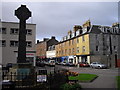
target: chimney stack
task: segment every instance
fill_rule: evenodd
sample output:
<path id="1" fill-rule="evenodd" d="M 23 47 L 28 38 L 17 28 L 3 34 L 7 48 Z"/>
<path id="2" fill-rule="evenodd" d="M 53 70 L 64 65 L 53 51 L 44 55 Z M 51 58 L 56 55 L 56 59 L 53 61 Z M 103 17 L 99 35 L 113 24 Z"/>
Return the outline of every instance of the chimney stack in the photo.
<path id="1" fill-rule="evenodd" d="M 55 36 L 52 36 L 51 39 L 55 39 Z"/>
<path id="2" fill-rule="evenodd" d="M 37 40 L 37 45 L 39 42 L 39 40 Z"/>
<path id="3" fill-rule="evenodd" d="M 49 38 L 44 38 L 43 41 L 45 41 L 49 40 Z"/>

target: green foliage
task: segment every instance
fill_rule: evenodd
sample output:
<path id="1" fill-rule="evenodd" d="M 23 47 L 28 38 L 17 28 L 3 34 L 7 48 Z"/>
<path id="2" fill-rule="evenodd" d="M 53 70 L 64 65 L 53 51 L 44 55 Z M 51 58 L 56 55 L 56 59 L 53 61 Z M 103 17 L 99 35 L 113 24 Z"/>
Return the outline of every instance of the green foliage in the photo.
<path id="1" fill-rule="evenodd" d="M 77 83 L 71 84 L 67 83 L 63 85 L 59 88 L 62 90 L 81 90 L 81 85 Z"/>
<path id="2" fill-rule="evenodd" d="M 77 76 L 69 76 L 69 80 L 73 80 L 86 81 L 90 81 L 97 77 L 97 75 L 93 74 L 80 74 Z"/>
<path id="3" fill-rule="evenodd" d="M 117 78 L 117 86 L 118 90 L 120 90 L 120 76 L 115 77 Z"/>

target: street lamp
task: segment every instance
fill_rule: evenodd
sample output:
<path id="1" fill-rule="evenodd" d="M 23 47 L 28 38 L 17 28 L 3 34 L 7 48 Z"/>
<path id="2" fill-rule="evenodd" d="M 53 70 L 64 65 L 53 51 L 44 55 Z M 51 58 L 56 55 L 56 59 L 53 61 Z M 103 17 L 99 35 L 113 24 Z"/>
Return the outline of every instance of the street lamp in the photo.
<path id="1" fill-rule="evenodd" d="M 107 54 L 107 62 L 109 69 L 111 66 L 111 59 L 110 54 Z"/>
<path id="2" fill-rule="evenodd" d="M 117 67 L 117 50 L 115 50 L 114 54 L 115 52 L 115 67 Z"/>
<path id="3" fill-rule="evenodd" d="M 110 69 L 111 65 L 111 60 L 112 48 L 112 44 L 111 37 L 111 33 L 112 32 L 108 31 L 109 43 L 109 47 L 110 51 L 108 53 L 108 55 L 107 55 L 109 59 L 108 60 L 108 66 Z"/>
<path id="4" fill-rule="evenodd" d="M 107 54 L 107 65 L 109 68 L 109 54 Z"/>

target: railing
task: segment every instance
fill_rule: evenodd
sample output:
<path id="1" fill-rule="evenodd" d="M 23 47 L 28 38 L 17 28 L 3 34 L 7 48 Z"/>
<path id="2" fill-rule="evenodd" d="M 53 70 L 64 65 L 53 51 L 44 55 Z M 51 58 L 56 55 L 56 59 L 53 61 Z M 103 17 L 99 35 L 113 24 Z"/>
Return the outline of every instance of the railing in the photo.
<path id="1" fill-rule="evenodd" d="M 6 80 L 7 81 L 8 80 L 12 82 L 14 82 L 15 86 L 15 88 L 21 88 L 25 87 L 23 88 L 28 87 L 34 87 L 37 83 L 37 73 L 32 74 L 28 73 L 24 74 L 26 73 L 22 74 L 24 73 L 17 74 L 19 73 L 15 73 L 9 72 L 10 73 L 3 72 L 2 75 L 2 80 L 5 81 Z"/>
<path id="2" fill-rule="evenodd" d="M 36 72 L 31 74 L 29 73 L 19 73 L 21 74 L 9 72 L 4 71 L 2 74 L 2 80 L 8 80 L 14 83 L 12 83 L 15 87 L 13 88 L 40 88 L 40 90 L 52 90 L 52 88 L 57 88 L 62 84 L 66 83 L 68 79 L 68 77 L 64 74 L 66 73 L 62 73 L 65 71 L 60 72 L 62 71 L 56 71 L 56 72 L 45 75 L 47 76 L 47 81 L 45 82 L 37 82 L 37 77 L 38 73 Z M 5 89 L 6 88 L 10 88 L 8 87 L 7 87 L 3 85 Z"/>

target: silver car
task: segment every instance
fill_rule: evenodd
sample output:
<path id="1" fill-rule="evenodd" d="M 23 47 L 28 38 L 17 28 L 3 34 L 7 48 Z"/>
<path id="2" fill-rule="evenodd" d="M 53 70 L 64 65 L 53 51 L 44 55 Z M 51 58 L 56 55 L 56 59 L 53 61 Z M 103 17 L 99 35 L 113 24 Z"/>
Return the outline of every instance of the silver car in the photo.
<path id="1" fill-rule="evenodd" d="M 94 62 L 90 64 L 90 67 L 95 68 L 107 68 L 107 65 L 97 62 Z"/>

